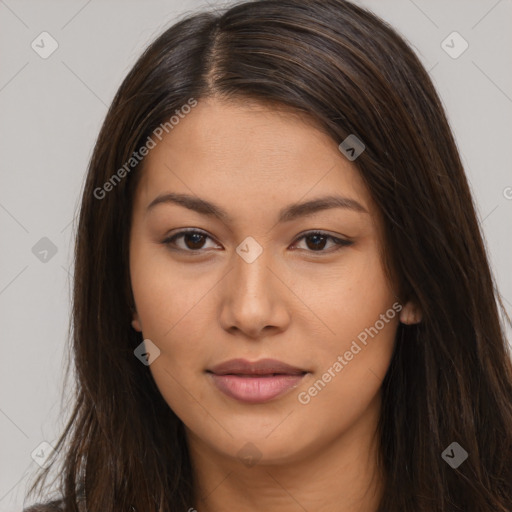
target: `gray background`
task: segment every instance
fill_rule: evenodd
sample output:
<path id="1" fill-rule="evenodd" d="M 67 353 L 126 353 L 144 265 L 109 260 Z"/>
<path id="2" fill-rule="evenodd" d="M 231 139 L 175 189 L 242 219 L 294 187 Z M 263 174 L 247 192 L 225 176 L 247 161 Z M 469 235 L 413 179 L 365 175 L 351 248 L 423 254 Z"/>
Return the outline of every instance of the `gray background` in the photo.
<path id="1" fill-rule="evenodd" d="M 2 61 L 0 68 L 0 220 L 2 247 L 0 254 L 0 308 L 2 336 L 0 383 L 0 511 L 21 511 L 26 484 L 37 467 L 30 455 L 42 441 L 55 442 L 65 419 L 60 415 L 63 373 L 70 302 L 74 221 L 87 165 L 97 133 L 114 93 L 144 47 L 182 13 L 208 5 L 204 2 L 91 0 L 83 1 L 0 0 L 0 39 Z M 366 0 L 355 2 L 371 9 L 395 27 L 411 44 L 432 76 L 446 109 L 475 196 L 497 283 L 510 315 L 512 311 L 512 279 L 510 268 L 512 213 L 512 176 L 509 151 L 512 138 L 512 0 Z M 468 49 L 457 58 L 450 57 L 440 44 L 455 30 L 469 43 Z M 30 45 L 44 31 L 49 32 L 59 45 L 53 54 L 44 60 Z M 46 236 L 58 251 L 45 256 L 32 248 Z M 455 51 L 461 48 L 459 40 L 448 41 Z"/>

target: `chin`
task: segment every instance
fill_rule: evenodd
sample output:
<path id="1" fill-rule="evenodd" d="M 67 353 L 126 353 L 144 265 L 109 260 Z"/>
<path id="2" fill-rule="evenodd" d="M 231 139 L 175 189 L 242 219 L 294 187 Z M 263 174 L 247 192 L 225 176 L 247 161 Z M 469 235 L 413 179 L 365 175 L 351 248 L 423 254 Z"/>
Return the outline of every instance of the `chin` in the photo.
<path id="1" fill-rule="evenodd" d="M 289 429 L 282 429 L 278 433 L 279 427 L 274 431 L 276 423 L 272 426 L 268 423 L 262 424 L 259 428 L 252 423 L 244 425 L 237 425 L 236 429 L 223 423 L 228 431 L 238 433 L 231 437 L 222 430 L 222 434 L 217 437 L 212 437 L 212 431 L 195 433 L 193 435 L 220 455 L 224 456 L 229 459 L 235 459 L 248 467 L 252 467 L 257 464 L 261 467 L 262 465 L 275 466 L 294 463 L 311 456 L 318 450 L 316 443 L 319 439 L 307 439 L 303 437 L 304 432 L 296 431 Z"/>

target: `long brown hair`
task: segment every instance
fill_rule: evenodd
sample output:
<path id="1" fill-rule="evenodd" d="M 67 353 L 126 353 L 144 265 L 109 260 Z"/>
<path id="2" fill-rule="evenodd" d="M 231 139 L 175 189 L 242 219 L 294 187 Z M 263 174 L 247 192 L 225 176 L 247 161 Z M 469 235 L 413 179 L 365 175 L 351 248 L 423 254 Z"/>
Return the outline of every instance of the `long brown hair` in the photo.
<path id="1" fill-rule="evenodd" d="M 106 117 L 90 162 L 82 200 L 76 242 L 71 343 L 76 374 L 75 407 L 56 448 L 63 454 L 60 493 L 65 511 L 75 512 L 85 495 L 87 510 L 106 512 L 135 510 L 139 512 L 188 510 L 193 503 L 193 477 L 182 424 L 160 395 L 148 369 L 132 354 L 143 338 L 131 328 L 133 302 L 128 264 L 130 219 L 140 165 L 133 166 L 104 194 L 99 192 L 157 128 L 192 98 L 252 99 L 307 114 L 338 143 L 355 133 L 367 148 L 354 162 L 383 216 L 386 263 L 399 281 L 401 298 L 417 302 L 423 313 L 423 322 L 412 326 L 399 325 L 392 362 L 382 384 L 383 402 L 379 426 L 380 462 L 387 480 L 379 512 L 427 512 L 480 511 L 509 512 L 512 508 L 512 365 L 497 302 L 507 318 L 492 276 L 468 184 L 451 130 L 431 79 L 410 47 L 389 25 L 365 9 L 343 0 L 261 0 L 237 4 L 221 12 L 203 12 L 187 16 L 164 32 L 146 50 L 120 86 Z M 455 441 L 469 454 L 463 464 L 453 470 L 440 454 Z M 46 476 L 42 473 L 31 491 L 41 488 Z"/>

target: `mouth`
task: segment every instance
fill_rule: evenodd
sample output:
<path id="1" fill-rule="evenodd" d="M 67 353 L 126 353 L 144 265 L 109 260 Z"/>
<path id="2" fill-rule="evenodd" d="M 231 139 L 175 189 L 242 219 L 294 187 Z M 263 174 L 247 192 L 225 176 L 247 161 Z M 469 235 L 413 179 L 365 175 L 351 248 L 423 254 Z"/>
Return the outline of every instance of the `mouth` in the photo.
<path id="1" fill-rule="evenodd" d="M 220 364 L 206 370 L 206 372 L 217 389 L 229 397 L 244 403 L 263 403 L 279 397 L 298 386 L 308 371 L 273 359 L 264 359 L 253 362 L 241 359 L 234 359 Z"/>

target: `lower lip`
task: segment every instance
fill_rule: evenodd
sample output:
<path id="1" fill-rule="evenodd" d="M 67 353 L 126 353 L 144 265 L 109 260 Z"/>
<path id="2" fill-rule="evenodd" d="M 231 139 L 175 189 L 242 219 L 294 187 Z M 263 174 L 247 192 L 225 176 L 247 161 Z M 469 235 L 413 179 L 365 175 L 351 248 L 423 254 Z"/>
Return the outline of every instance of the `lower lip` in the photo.
<path id="1" fill-rule="evenodd" d="M 211 373 L 212 380 L 218 389 L 228 396 L 237 400 L 248 403 L 263 403 L 282 395 L 299 384 L 303 378 L 305 374 L 295 375 L 252 376 L 253 377 L 228 374 L 229 375 L 219 375 Z"/>

